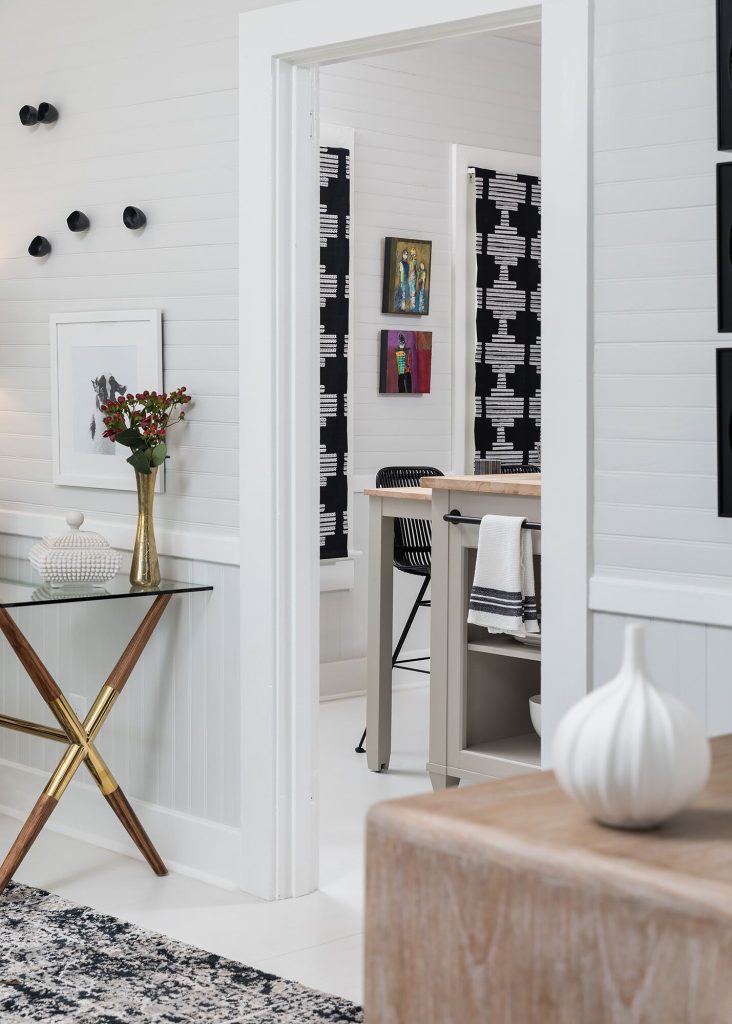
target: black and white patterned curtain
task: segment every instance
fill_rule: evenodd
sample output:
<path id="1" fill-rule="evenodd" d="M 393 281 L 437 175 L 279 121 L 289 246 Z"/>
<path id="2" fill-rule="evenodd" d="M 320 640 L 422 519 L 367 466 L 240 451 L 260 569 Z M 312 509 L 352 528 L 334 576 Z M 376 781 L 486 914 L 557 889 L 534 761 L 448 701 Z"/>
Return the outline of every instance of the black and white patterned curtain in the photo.
<path id="1" fill-rule="evenodd" d="M 541 384 L 541 180 L 531 175 L 499 173 L 491 170 L 475 169 L 476 178 L 477 334 L 475 376 L 475 454 L 478 459 L 497 455 L 506 464 L 529 465 L 540 441 Z"/>
<path id="2" fill-rule="evenodd" d="M 348 553 L 348 442 L 347 415 L 350 229 L 350 155 L 347 149 L 322 147 L 320 151 L 320 553 L 322 559 L 346 557 Z"/>

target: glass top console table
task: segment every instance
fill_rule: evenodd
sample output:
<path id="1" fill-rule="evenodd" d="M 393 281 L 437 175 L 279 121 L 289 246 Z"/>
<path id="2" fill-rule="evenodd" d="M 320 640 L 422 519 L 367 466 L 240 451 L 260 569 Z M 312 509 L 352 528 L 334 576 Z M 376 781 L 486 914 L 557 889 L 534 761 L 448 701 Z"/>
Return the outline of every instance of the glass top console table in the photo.
<path id="1" fill-rule="evenodd" d="M 48 706 L 60 728 L 0 715 L 0 727 L 9 728 L 63 744 L 66 750 L 0 868 L 0 894 L 4 890 L 50 817 L 77 770 L 84 764 L 114 812 L 156 874 L 167 875 L 166 867 L 113 775 L 97 750 L 94 742 L 123 689 L 173 595 L 211 591 L 213 586 L 164 581 L 154 588 L 133 588 L 126 577 L 118 576 L 101 587 L 71 587 L 55 588 L 0 578 L 0 628 L 41 696 Z M 83 722 L 77 716 L 70 703 L 8 611 L 13 608 L 153 597 L 153 601 L 135 633 L 99 692 Z"/>

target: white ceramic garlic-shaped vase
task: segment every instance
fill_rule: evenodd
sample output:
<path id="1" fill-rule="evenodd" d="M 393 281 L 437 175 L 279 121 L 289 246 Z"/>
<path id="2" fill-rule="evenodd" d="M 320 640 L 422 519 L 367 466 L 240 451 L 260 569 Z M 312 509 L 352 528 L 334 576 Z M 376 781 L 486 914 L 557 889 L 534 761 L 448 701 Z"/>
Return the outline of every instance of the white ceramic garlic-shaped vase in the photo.
<path id="1" fill-rule="evenodd" d="M 675 698 L 656 689 L 645 668 L 643 626 L 629 623 L 626 627 L 624 658 L 619 674 L 611 681 L 593 692 L 571 708 L 561 721 L 555 737 L 553 752 L 554 769 L 559 783 L 566 793 L 582 805 L 595 819 L 609 826 L 637 829 L 651 828 L 683 809 L 705 785 L 710 769 L 710 750 L 702 726 L 687 708 Z"/>

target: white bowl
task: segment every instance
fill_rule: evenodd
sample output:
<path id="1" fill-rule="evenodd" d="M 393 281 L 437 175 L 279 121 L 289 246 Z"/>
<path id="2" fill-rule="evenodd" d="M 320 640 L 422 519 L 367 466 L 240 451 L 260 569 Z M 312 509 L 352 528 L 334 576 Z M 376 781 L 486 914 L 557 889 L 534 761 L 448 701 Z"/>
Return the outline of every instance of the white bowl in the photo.
<path id="1" fill-rule="evenodd" d="M 529 710 L 532 724 L 537 734 L 541 737 L 541 694 L 529 697 Z"/>

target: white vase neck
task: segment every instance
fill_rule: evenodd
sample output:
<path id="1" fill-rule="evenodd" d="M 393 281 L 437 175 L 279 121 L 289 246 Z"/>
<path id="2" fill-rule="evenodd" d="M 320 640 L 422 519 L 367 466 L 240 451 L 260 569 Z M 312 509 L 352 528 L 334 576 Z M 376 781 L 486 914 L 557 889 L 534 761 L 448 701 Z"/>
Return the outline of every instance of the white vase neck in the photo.
<path id="1" fill-rule="evenodd" d="M 629 676 L 635 680 L 647 680 L 647 674 L 645 656 L 645 633 L 643 625 L 636 623 L 629 623 L 625 628 L 624 652 L 621 672 L 623 676 Z"/>

